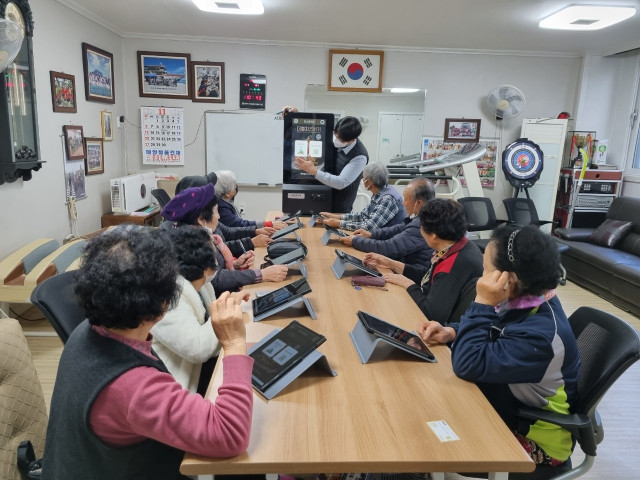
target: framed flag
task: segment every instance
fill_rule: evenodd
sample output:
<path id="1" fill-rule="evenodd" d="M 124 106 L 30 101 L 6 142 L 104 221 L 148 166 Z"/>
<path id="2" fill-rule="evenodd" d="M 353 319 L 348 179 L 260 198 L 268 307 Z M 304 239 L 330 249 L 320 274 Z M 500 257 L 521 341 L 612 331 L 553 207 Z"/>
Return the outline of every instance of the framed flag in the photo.
<path id="1" fill-rule="evenodd" d="M 330 50 L 329 55 L 329 71 L 328 90 L 340 91 L 363 92 L 382 92 L 382 80 L 384 51 L 362 50 Z"/>

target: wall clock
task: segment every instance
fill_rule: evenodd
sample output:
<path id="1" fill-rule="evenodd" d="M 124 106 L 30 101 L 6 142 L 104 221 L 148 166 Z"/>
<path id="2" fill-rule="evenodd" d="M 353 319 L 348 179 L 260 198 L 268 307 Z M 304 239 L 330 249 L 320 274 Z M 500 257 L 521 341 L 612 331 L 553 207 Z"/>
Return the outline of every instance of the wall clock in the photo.
<path id="1" fill-rule="evenodd" d="M 382 92 L 382 79 L 384 51 L 362 50 L 330 50 L 329 55 L 329 71 L 328 90 L 358 92 Z"/>

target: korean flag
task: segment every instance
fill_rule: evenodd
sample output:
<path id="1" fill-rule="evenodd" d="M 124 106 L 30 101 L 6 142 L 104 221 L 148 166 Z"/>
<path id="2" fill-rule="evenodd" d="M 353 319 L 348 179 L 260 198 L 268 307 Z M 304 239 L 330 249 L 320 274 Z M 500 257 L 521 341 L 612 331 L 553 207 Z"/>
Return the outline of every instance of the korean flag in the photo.
<path id="1" fill-rule="evenodd" d="M 329 84 L 331 90 L 366 91 L 375 91 L 380 92 L 382 88 L 381 78 L 382 70 L 383 52 L 379 51 L 355 51 L 333 50 L 330 53 L 330 73 Z"/>

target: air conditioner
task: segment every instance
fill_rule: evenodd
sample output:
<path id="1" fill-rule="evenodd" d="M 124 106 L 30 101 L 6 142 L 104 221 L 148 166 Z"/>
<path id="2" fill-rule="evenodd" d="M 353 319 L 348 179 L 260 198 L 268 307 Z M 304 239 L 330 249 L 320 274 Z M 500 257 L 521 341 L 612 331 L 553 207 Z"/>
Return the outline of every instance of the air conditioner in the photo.
<path id="1" fill-rule="evenodd" d="M 157 188 L 157 183 L 154 172 L 148 173 L 131 175 L 110 180 L 111 203 L 112 211 L 116 213 L 130 213 L 141 209 L 151 205 L 153 198 L 151 191 Z"/>

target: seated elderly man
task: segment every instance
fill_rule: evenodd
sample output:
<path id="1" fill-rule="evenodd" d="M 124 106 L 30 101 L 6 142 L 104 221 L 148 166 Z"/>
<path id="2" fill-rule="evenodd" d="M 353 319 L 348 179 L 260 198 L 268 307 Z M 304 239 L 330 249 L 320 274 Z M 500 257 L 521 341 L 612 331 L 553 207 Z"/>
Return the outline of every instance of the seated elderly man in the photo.
<path id="1" fill-rule="evenodd" d="M 214 183 L 215 187 L 215 192 L 218 197 L 218 202 L 220 222 L 228 227 L 245 227 L 249 226 L 259 228 L 268 227 L 272 227 L 278 230 L 287 226 L 286 223 L 278 221 L 259 221 L 242 219 L 234 203 L 234 199 L 239 190 L 235 175 L 232 171 L 226 170 L 216 172 L 217 178 L 217 182 Z"/>
<path id="2" fill-rule="evenodd" d="M 340 214 L 325 212 L 321 212 L 325 224 L 332 227 L 338 227 L 348 230 L 354 230 L 363 229 L 371 231 L 378 228 L 400 224 L 406 216 L 403 200 L 399 192 L 393 187 L 388 185 L 388 173 L 386 167 L 381 163 L 377 162 L 369 164 L 364 168 L 362 180 L 365 188 L 373 194 L 371 201 L 362 211 L 355 213 Z"/>
<path id="3" fill-rule="evenodd" d="M 409 183 L 403 192 L 403 204 L 408 215 L 402 223 L 377 229 L 370 231 L 363 229 L 356 230 L 353 236 L 344 237 L 339 239 L 341 243 L 365 252 L 374 252 L 410 265 L 420 266 L 429 264 L 433 251 L 422 236 L 420 222 L 418 214 L 424 204 L 435 197 L 433 185 L 429 180 L 422 178 L 416 178 Z"/>

